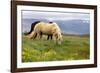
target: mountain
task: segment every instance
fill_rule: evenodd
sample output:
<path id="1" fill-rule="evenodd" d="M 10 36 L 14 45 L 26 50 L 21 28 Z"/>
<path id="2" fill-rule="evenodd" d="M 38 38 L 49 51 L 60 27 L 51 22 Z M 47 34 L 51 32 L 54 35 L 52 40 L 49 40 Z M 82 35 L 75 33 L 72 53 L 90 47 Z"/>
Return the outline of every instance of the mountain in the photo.
<path id="1" fill-rule="evenodd" d="M 65 21 L 61 21 L 63 22 L 57 21 L 57 22 L 59 25 L 63 33 L 72 34 L 89 34 L 90 30 L 89 29 L 90 26 L 89 23 L 90 25 L 89 21 L 83 20 L 69 20 Z"/>
<path id="2" fill-rule="evenodd" d="M 89 26 L 90 28 L 90 24 L 89 20 L 65 20 L 67 21 L 63 20 L 56 20 L 52 22 L 56 22 L 58 24 L 61 29 L 62 33 L 67 34 L 79 34 L 77 35 L 89 34 L 90 30 Z M 23 32 L 28 32 L 30 30 L 31 26 L 32 23 L 36 21 L 41 21 L 50 22 L 48 20 L 44 20 L 30 19 L 22 19 L 22 24 Z"/>

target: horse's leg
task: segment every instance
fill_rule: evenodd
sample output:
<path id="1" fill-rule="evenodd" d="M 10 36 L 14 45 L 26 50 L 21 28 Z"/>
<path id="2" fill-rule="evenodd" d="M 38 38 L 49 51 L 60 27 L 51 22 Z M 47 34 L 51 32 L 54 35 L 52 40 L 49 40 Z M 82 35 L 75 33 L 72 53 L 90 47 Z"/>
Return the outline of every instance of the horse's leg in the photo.
<path id="1" fill-rule="evenodd" d="M 56 40 L 57 42 L 57 39 L 55 35 L 55 34 L 52 35 L 54 43 L 57 43 Z"/>
<path id="2" fill-rule="evenodd" d="M 50 35 L 51 41 L 52 39 L 52 35 Z"/>
<path id="3" fill-rule="evenodd" d="M 52 35 L 48 35 L 47 40 L 51 39 L 52 41 Z"/>
<path id="4" fill-rule="evenodd" d="M 37 36 L 37 33 L 36 32 L 33 38 L 34 40 Z"/>
<path id="5" fill-rule="evenodd" d="M 37 32 L 37 38 L 40 39 L 42 38 L 42 33 L 41 32 Z"/>
<path id="6" fill-rule="evenodd" d="M 49 36 L 48 34 L 47 40 L 49 40 Z"/>
<path id="7" fill-rule="evenodd" d="M 38 32 L 37 36 L 39 40 L 40 39 L 42 38 L 42 32 Z"/>
<path id="8" fill-rule="evenodd" d="M 40 32 L 40 40 L 42 37 L 42 32 Z"/>

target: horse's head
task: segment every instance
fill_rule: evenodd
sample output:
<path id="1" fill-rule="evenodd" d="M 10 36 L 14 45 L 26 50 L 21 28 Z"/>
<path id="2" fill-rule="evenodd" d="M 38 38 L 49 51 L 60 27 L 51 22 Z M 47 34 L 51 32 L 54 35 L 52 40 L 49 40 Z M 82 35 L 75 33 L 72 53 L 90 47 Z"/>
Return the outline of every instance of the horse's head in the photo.
<path id="1" fill-rule="evenodd" d="M 62 36 L 60 32 L 58 34 L 58 39 L 57 37 L 58 43 L 58 44 L 62 44 L 61 43 L 63 39 L 62 40 Z"/>
<path id="2" fill-rule="evenodd" d="M 57 41 L 57 44 L 61 44 L 62 40 L 63 40 L 62 37 L 61 32 L 56 32 L 55 35 L 54 35 Z"/>

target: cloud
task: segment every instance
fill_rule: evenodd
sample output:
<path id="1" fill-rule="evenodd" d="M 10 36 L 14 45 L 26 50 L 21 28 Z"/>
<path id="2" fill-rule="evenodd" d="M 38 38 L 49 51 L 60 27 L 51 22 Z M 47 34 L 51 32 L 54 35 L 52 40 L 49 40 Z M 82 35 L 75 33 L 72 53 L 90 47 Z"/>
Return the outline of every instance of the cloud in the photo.
<path id="1" fill-rule="evenodd" d="M 67 20 L 78 19 L 89 20 L 89 18 L 90 18 L 88 13 L 84 13 L 70 12 L 52 12 L 38 11 L 22 11 L 22 18 L 25 19 L 45 19 L 50 21 L 57 20 Z"/>

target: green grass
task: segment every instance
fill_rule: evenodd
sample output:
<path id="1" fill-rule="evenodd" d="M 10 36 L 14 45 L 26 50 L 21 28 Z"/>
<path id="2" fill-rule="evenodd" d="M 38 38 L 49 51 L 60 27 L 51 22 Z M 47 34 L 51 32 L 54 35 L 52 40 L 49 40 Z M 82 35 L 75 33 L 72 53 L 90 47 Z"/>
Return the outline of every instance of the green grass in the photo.
<path id="1" fill-rule="evenodd" d="M 23 34 L 22 41 L 22 62 L 32 62 L 47 61 L 54 61 L 69 60 L 80 60 L 89 59 L 90 52 L 88 51 L 90 51 L 89 46 L 90 42 L 89 44 L 89 37 L 85 37 L 73 36 L 63 36 L 63 40 L 61 45 L 59 45 L 55 44 L 53 40 L 46 40 L 46 37 L 44 37 L 41 39 L 34 39 L 34 40 L 26 38 Z"/>

